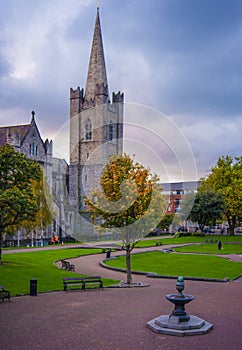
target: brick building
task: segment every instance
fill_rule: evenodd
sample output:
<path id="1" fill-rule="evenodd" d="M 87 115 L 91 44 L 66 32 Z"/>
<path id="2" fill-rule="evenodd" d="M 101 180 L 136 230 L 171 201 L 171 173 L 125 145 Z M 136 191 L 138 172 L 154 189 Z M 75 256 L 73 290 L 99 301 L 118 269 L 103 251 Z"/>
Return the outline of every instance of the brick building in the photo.
<path id="1" fill-rule="evenodd" d="M 162 193 L 165 197 L 166 201 L 166 213 L 169 214 L 174 214 L 179 213 L 179 212 L 181 208 L 182 200 L 189 194 L 198 192 L 197 191 L 197 189 L 200 185 L 200 181 L 190 181 L 186 182 L 164 183 L 161 184 L 162 188 Z"/>

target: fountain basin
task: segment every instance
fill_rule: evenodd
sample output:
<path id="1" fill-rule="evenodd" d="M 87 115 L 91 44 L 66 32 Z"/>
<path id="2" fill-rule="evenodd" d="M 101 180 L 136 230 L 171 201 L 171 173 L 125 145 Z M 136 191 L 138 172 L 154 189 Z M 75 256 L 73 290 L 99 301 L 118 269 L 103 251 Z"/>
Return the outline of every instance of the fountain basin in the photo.
<path id="1" fill-rule="evenodd" d="M 193 300 L 194 300 L 194 296 L 193 295 L 185 294 L 180 295 L 176 294 L 168 294 L 167 296 L 166 294 L 166 299 L 170 301 L 171 302 L 176 305 L 181 303 L 185 305 L 186 304 Z"/>
<path id="2" fill-rule="evenodd" d="M 190 316 L 188 314 L 185 310 L 185 304 L 187 304 L 193 300 L 195 296 L 187 294 L 183 294 L 179 293 L 181 294 L 172 294 L 166 295 L 166 299 L 168 300 L 175 305 L 174 310 L 173 310 L 171 315 L 170 316 L 170 321 L 177 324 L 180 322 L 187 322 L 190 320 Z"/>

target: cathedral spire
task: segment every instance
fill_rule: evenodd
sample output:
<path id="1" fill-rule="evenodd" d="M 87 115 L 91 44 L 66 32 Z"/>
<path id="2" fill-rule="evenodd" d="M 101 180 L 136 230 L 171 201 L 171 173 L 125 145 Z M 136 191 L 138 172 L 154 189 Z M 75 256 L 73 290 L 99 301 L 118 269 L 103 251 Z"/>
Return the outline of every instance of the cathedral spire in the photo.
<path id="1" fill-rule="evenodd" d="M 96 100 L 96 102 L 107 103 L 109 99 L 108 84 L 105 63 L 104 50 L 103 46 L 101 29 L 99 13 L 99 7 L 97 7 L 97 13 L 96 18 L 93 38 L 91 52 L 89 61 L 89 65 L 87 79 L 86 84 L 85 97 L 85 101 Z"/>

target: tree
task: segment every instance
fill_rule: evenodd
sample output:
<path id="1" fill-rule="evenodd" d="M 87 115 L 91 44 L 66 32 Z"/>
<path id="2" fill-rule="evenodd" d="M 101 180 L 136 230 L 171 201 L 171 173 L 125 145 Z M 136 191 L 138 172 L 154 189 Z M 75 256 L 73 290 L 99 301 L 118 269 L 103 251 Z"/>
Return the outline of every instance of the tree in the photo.
<path id="1" fill-rule="evenodd" d="M 187 218 L 194 222 L 197 222 L 202 233 L 204 230 L 205 226 L 211 226 L 215 224 L 217 219 L 222 218 L 222 214 L 224 209 L 224 204 L 223 197 L 220 193 L 216 193 L 211 191 L 198 191 L 194 200 L 194 195 L 192 194 L 187 196 L 184 204 L 184 208 L 186 208 L 186 201 L 190 207 L 190 201 L 194 201 L 193 205 L 191 210 L 187 217 Z"/>
<path id="2" fill-rule="evenodd" d="M 161 220 L 157 226 L 158 229 L 165 230 L 169 231 L 170 226 L 172 223 L 174 219 L 174 214 L 166 214 Z"/>
<path id="3" fill-rule="evenodd" d="M 236 226 L 236 222 L 241 219 L 242 197 L 242 157 L 237 157 L 233 158 L 227 155 L 228 156 L 223 156 L 218 159 L 216 166 L 211 168 L 211 172 L 207 178 L 202 179 L 200 190 L 203 191 L 211 190 L 221 194 L 223 196 L 225 205 L 224 210 L 224 214 L 228 222 L 230 235 L 233 235 Z"/>
<path id="4" fill-rule="evenodd" d="M 32 188 L 36 198 L 37 199 L 38 209 L 35 214 L 35 216 L 30 219 L 25 220 L 22 222 L 22 226 L 26 231 L 28 236 L 31 231 L 33 231 L 40 228 L 42 232 L 45 228 L 46 228 L 51 224 L 53 219 L 52 204 L 52 198 L 50 194 L 48 185 L 44 178 L 43 172 L 40 181 L 33 180 L 33 188 Z"/>
<path id="5" fill-rule="evenodd" d="M 13 232 L 13 228 L 20 227 L 24 221 L 31 220 L 38 210 L 38 206 L 37 197 L 33 189 L 33 184 L 40 181 L 42 172 L 38 163 L 29 159 L 21 153 L 16 152 L 12 146 L 6 145 L 0 147 L 0 262 L 1 264 L 2 245 L 4 232 Z"/>
<path id="6" fill-rule="evenodd" d="M 130 255 L 133 249 L 139 240 L 150 232 L 160 221 L 165 209 L 165 202 L 158 184 L 158 177 L 150 173 L 149 168 L 148 170 L 125 154 L 124 156 L 119 156 L 111 157 L 109 162 L 104 169 L 103 173 L 100 180 L 101 190 L 97 189 L 91 198 L 85 198 L 85 202 L 91 212 L 95 225 L 99 224 L 98 229 L 102 232 L 108 231 L 115 233 L 115 236 L 122 240 L 123 248 L 126 252 L 127 284 L 132 284 L 131 265 Z"/>

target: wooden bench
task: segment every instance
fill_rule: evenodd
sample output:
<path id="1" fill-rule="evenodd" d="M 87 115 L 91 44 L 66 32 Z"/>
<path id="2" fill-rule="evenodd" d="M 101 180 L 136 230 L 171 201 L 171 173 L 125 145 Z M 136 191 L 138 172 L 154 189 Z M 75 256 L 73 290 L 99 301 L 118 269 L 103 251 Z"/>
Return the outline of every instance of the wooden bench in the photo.
<path id="1" fill-rule="evenodd" d="M 206 243 L 217 243 L 217 239 L 206 239 Z"/>
<path id="2" fill-rule="evenodd" d="M 67 261 L 63 260 L 61 260 L 62 265 L 62 269 L 68 270 L 69 271 L 73 271 L 74 273 L 75 269 L 75 265 L 71 264 Z"/>
<path id="3" fill-rule="evenodd" d="M 81 286 L 81 289 L 84 290 L 86 289 L 86 284 L 90 284 L 94 285 L 98 284 L 99 289 L 103 288 L 103 282 L 100 276 L 88 276 L 86 277 L 79 277 L 67 278 L 63 278 L 64 291 L 66 291 L 68 290 L 68 286 L 73 287 Z"/>
<path id="4" fill-rule="evenodd" d="M 8 299 L 10 303 L 10 292 L 4 289 L 4 286 L 0 286 L 0 300 L 1 298 L 3 302 L 5 300 L 3 299 Z"/>

